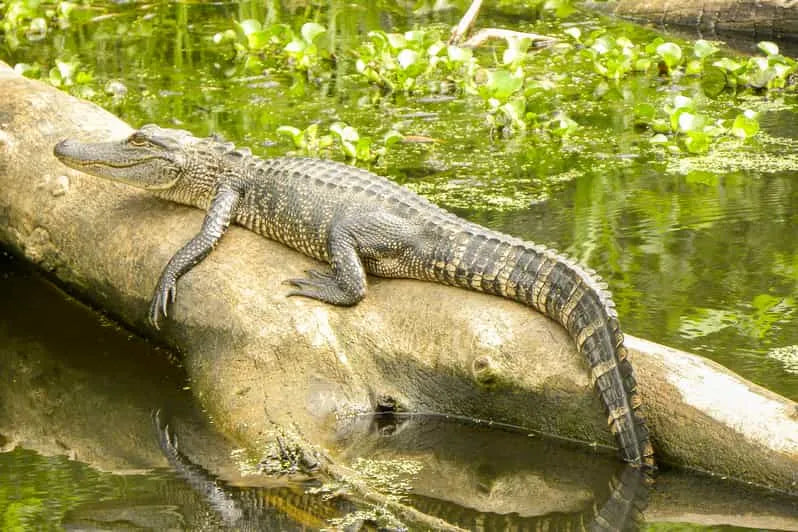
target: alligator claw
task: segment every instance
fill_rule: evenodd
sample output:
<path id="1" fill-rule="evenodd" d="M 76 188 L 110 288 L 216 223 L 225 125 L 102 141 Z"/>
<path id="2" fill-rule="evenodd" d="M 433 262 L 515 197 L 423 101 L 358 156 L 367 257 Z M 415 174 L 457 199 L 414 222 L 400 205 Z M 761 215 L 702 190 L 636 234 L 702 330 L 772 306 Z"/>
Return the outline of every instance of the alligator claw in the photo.
<path id="1" fill-rule="evenodd" d="M 159 282 L 150 305 L 149 316 L 149 321 L 156 330 L 161 330 L 158 321 L 162 313 L 164 317 L 168 317 L 168 307 L 169 303 L 174 303 L 176 299 L 176 281 L 162 278 Z"/>

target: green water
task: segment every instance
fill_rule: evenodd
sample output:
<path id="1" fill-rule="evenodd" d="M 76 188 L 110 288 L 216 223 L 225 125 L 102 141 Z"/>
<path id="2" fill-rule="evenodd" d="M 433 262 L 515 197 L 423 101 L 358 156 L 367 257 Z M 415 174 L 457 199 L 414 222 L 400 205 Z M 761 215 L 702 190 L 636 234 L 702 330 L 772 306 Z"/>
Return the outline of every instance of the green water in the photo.
<path id="1" fill-rule="evenodd" d="M 463 216 L 487 226 L 567 252 L 600 273 L 612 289 L 625 332 L 712 358 L 751 380 L 792 399 L 798 399 L 798 151 L 798 98 L 790 93 L 741 98 L 726 96 L 705 105 L 723 117 L 748 107 L 760 110 L 761 133 L 748 143 L 717 147 L 708 156 L 668 155 L 642 144 L 631 111 L 637 102 L 661 100 L 661 93 L 689 88 L 689 79 L 663 86 L 630 81 L 602 95 L 583 64 L 566 62 L 556 49 L 542 50 L 529 60 L 526 70 L 558 87 L 539 106 L 566 111 L 580 126 L 568 140 L 550 139 L 544 130 L 504 138 L 487 125 L 485 103 L 472 95 L 447 98 L 385 94 L 355 75 L 354 57 L 347 53 L 373 29 L 392 31 L 436 27 L 444 31 L 458 19 L 467 2 L 455 2 L 452 10 L 426 12 L 388 2 L 333 2 L 285 5 L 278 14 L 259 3 L 96 3 L 85 20 L 64 29 L 52 28 L 41 41 L 0 42 L 0 60 L 37 66 L 45 79 L 58 60 L 68 62 L 92 79 L 65 89 L 92 99 L 135 126 L 150 123 L 189 129 L 197 135 L 217 133 L 264 156 L 283 154 L 295 148 L 275 131 L 284 124 L 303 129 L 316 122 L 323 128 L 340 119 L 377 140 L 391 129 L 440 141 L 395 145 L 369 168 L 393 178 Z M 120 477 L 98 473 L 83 463 L 49 458 L 21 449 L 0 455 L 0 490 L 4 495 L 3 516 L 35 515 L 34 528 L 60 528 L 65 512 L 89 501 L 113 501 L 122 484 L 134 493 L 125 504 L 158 505 L 161 476 Z M 234 59 L 233 46 L 214 44 L 213 35 L 233 27 L 232 19 L 266 18 L 267 14 L 297 29 L 305 19 L 334 28 L 337 57 L 330 75 L 310 79 L 302 72 L 271 68 L 253 72 Z M 478 23 L 562 35 L 558 19 L 495 9 L 484 13 Z M 586 31 L 608 25 L 642 41 L 653 37 L 650 31 L 577 13 L 565 22 Z M 26 290 L 12 290 L 0 328 L 18 327 L 12 312 L 32 297 Z M 31 323 L 26 337 L 53 345 L 66 342 L 62 333 Z M 168 388 L 180 397 L 181 376 L 154 362 L 148 375 L 170 374 Z M 119 348 L 120 357 L 140 358 L 145 343 Z M 5 260 L 0 270 L 21 287 L 17 267 Z M 36 304 L 58 306 L 59 296 L 41 294 Z M 502 52 L 498 48 L 479 52 L 483 58 Z M 101 338 L 99 352 L 106 341 L 92 328 L 88 338 Z M 154 519 L 163 517 L 159 510 L 143 512 Z M 152 461 L 141 459 L 140 468 L 150 468 Z M 734 489 L 728 497 L 749 497 Z M 60 498 L 74 484 L 80 488 Z M 25 490 L 9 490 L 19 483 Z M 55 496 L 47 486 L 58 486 Z"/>

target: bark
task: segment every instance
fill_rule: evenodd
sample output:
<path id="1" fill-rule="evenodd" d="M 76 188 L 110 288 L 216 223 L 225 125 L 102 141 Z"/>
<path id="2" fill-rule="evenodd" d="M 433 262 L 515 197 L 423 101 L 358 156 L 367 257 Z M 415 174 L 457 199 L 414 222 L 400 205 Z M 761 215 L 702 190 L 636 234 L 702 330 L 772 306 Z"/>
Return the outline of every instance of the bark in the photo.
<path id="1" fill-rule="evenodd" d="M 663 25 L 674 25 L 693 29 L 708 37 L 730 33 L 742 34 L 757 40 L 773 40 L 798 41 L 798 3 L 793 0 L 705 0 L 701 1 L 685 0 L 620 0 L 616 2 L 598 3 L 587 3 L 592 7 L 618 15 Z"/>
<path id="2" fill-rule="evenodd" d="M 232 228 L 215 252 L 180 281 L 177 302 L 157 335 L 146 323 L 147 306 L 160 271 L 173 253 L 199 229 L 204 213 L 65 168 L 52 155 L 52 146 L 64 138 L 98 139 L 119 138 L 130 132 L 130 127 L 103 110 L 43 84 L 22 78 L 3 65 L 0 77 L 0 240 L 34 263 L 83 300 L 105 311 L 131 328 L 181 351 L 196 394 L 219 428 L 246 449 L 261 450 L 279 435 L 321 449 L 335 441 L 335 432 L 351 415 L 373 411 L 381 403 L 392 403 L 407 411 L 436 412 L 503 422 L 600 445 L 613 445 L 602 409 L 588 381 L 586 367 L 561 327 L 527 308 L 502 299 L 417 281 L 371 279 L 366 300 L 352 308 L 337 308 L 301 298 L 286 298 L 285 281 L 319 265 L 291 250 L 239 228 Z M 627 338 L 659 460 L 794 492 L 798 467 L 798 409 L 796 404 L 747 381 L 708 360 L 638 339 Z M 326 457 L 334 465 L 334 452 Z"/>

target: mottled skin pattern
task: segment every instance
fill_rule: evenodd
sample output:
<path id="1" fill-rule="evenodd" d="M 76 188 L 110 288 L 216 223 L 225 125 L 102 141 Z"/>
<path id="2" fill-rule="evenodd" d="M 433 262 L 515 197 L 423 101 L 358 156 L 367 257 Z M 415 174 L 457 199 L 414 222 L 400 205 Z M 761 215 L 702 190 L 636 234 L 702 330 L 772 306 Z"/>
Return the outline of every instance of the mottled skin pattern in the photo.
<path id="1" fill-rule="evenodd" d="M 565 326 L 588 362 L 592 379 L 606 407 L 612 432 L 616 435 L 624 459 L 633 464 L 654 467 L 653 452 L 645 424 L 639 412 L 640 402 L 611 295 L 596 274 L 554 251 L 471 223 L 439 208 L 413 192 L 372 173 L 335 162 L 305 158 L 280 158 L 263 160 L 216 138 L 199 139 L 183 131 L 145 126 L 123 141 L 92 143 L 64 140 L 55 147 L 55 155 L 65 164 L 88 173 L 146 189 L 163 198 L 201 208 L 207 212 L 201 231 L 172 257 L 161 276 L 150 309 L 150 321 L 157 327 L 159 317 L 175 297 L 177 280 L 210 253 L 232 221 L 331 265 L 331 271 L 309 271 L 307 278 L 289 280 L 297 288 L 288 295 L 306 296 L 337 305 L 355 305 L 366 295 L 366 273 L 384 277 L 421 279 L 502 296 L 532 307 Z"/>

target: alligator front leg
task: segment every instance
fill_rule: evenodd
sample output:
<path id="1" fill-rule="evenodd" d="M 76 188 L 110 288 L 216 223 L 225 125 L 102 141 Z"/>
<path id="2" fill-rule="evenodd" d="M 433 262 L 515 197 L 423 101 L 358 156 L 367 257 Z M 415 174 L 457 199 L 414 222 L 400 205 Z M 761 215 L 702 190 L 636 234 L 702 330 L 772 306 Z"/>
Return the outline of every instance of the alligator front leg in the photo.
<path id="1" fill-rule="evenodd" d="M 227 229 L 234 215 L 240 196 L 236 190 L 226 186 L 220 186 L 208 210 L 200 232 L 179 250 L 170 260 L 161 275 L 152 300 L 149 311 L 149 321 L 155 328 L 159 329 L 158 321 L 161 313 L 166 317 L 168 304 L 174 302 L 176 297 L 176 284 L 178 279 L 206 257 L 211 252 Z"/>
<path id="2" fill-rule="evenodd" d="M 373 274 L 375 265 L 390 261 L 411 245 L 418 230 L 415 226 L 394 215 L 380 212 L 353 215 L 334 224 L 330 231 L 328 246 L 332 271 L 327 273 L 309 269 L 307 278 L 290 279 L 289 282 L 300 289 L 289 293 L 288 296 L 303 296 L 340 306 L 352 306 L 364 299 L 366 292 L 366 270 L 363 263 L 369 264 Z"/>

